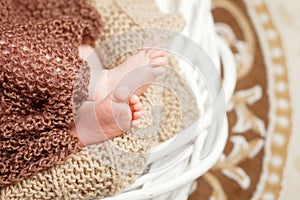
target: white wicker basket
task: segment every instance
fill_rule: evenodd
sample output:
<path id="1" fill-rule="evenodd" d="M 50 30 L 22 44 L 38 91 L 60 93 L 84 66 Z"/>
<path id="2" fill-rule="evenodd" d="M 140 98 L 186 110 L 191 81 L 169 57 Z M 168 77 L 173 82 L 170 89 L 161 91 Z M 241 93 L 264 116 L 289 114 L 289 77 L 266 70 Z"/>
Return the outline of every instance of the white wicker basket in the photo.
<path id="1" fill-rule="evenodd" d="M 168 147 L 163 153 L 155 154 L 150 154 L 148 161 L 149 172 L 140 177 L 135 183 L 124 190 L 120 193 L 114 196 L 105 198 L 107 200 L 118 199 L 116 200 L 159 199 L 169 199 L 180 200 L 187 199 L 189 194 L 195 189 L 195 180 L 211 168 L 217 161 L 225 146 L 228 134 L 228 122 L 226 118 L 222 130 L 214 135 L 208 135 L 208 124 L 206 119 L 201 118 L 201 122 L 202 126 L 193 142 L 184 140 L 180 140 L 180 137 L 187 138 L 193 134 L 197 124 L 196 122 L 175 137 L 183 142 L 177 142 L 173 145 Z M 225 42 L 217 35 L 211 11 L 211 0 L 156 0 L 162 11 L 168 12 L 179 11 L 184 17 L 187 23 L 183 34 L 187 35 L 204 49 L 213 61 L 219 71 L 222 63 L 224 75 L 223 82 L 226 104 L 228 102 L 234 90 L 236 82 L 236 64 L 232 52 Z M 218 136 L 217 143 L 206 157 L 199 159 L 202 148 L 208 138 L 214 139 Z M 177 160 L 159 170 L 151 170 L 169 161 L 173 157 L 177 157 L 176 153 L 182 149 L 185 149 Z M 174 140 L 173 138 L 153 150 L 155 152 L 164 147 Z M 202 117 L 209 108 L 203 108 Z"/>

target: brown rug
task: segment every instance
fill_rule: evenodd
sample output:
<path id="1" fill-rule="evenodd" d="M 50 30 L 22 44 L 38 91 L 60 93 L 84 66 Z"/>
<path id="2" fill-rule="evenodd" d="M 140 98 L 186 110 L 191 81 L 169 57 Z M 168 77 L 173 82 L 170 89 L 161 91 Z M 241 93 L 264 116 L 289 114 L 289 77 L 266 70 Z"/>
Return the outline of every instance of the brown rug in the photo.
<path id="1" fill-rule="evenodd" d="M 239 71 L 239 77 L 235 93 L 232 99 L 229 113 L 230 129 L 230 134 L 227 145 L 223 154 L 216 165 L 207 173 L 198 180 L 198 189 L 191 195 L 190 200 L 204 200 L 208 199 L 221 200 L 264 199 L 268 200 L 279 199 L 281 193 L 284 176 L 284 168 L 286 163 L 288 146 L 290 140 L 292 123 L 292 111 L 291 107 L 286 59 L 281 38 L 267 4 L 262 0 L 216 0 L 213 2 L 215 19 L 220 33 L 227 41 L 236 55 Z"/>

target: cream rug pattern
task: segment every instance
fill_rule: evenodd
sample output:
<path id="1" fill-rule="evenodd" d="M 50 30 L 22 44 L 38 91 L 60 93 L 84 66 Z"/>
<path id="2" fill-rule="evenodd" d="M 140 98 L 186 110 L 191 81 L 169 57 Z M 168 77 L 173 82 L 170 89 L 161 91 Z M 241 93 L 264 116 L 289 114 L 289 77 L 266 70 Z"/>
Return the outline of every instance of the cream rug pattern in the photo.
<path id="1" fill-rule="evenodd" d="M 190 200 L 203 199 L 221 200 L 230 199 L 263 199 L 267 200 L 284 199 L 292 199 L 297 197 L 290 195 L 288 198 L 284 192 L 287 181 L 286 176 L 290 173 L 285 170 L 288 159 L 292 166 L 291 170 L 300 175 L 299 159 L 289 160 L 289 154 L 294 152 L 289 148 L 293 131 L 293 114 L 294 110 L 291 103 L 291 99 L 288 64 L 286 56 L 285 45 L 270 5 L 272 1 L 256 0 L 213 0 L 213 10 L 218 32 L 224 37 L 234 52 L 238 66 L 238 81 L 235 93 L 232 98 L 228 114 L 230 125 L 230 134 L 227 145 L 217 164 L 208 172 L 198 180 L 198 189 L 191 195 Z"/>

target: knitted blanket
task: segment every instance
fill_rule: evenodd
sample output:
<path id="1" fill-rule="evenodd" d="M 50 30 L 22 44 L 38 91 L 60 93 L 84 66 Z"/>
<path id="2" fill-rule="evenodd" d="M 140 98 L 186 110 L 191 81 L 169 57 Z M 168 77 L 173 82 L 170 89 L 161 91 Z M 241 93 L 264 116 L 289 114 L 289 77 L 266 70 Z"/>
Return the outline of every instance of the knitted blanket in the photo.
<path id="1" fill-rule="evenodd" d="M 157 85 L 153 85 L 142 95 L 141 100 L 144 106 L 145 114 L 142 120 L 142 127 L 138 129 L 134 129 L 122 136 L 115 139 L 83 148 L 80 152 L 72 155 L 62 164 L 56 166 L 32 176 L 18 183 L 1 188 L 0 193 L 0 199 L 84 199 L 99 198 L 113 195 L 134 182 L 144 171 L 147 158 L 147 154 L 151 148 L 172 137 L 188 126 L 197 119 L 198 114 L 195 108 L 196 102 L 187 84 L 181 76 L 175 59 L 171 57 L 169 63 L 169 69 L 165 75 L 159 79 L 165 87 Z M 123 1 L 103 0 L 88 1 L 93 4 L 101 15 L 103 25 L 101 34 L 98 43 L 118 33 L 135 28 L 152 27 L 163 27 L 172 29 L 178 31 L 184 26 L 183 21 L 178 14 L 162 15 L 154 3 L 150 0 L 142 0 L 138 1 L 134 0 Z M 163 123 L 154 123 L 159 115 L 163 117 Z M 159 130 L 155 132 L 149 135 L 149 130 Z M 121 62 L 127 55 L 116 62 Z M 157 109 L 156 105 L 160 105 L 161 109 Z M 117 64 L 114 64 L 108 67 L 113 67 Z"/>
<path id="2" fill-rule="evenodd" d="M 19 181 L 37 172 L 64 162 L 70 154 L 80 151 L 79 141 L 70 134 L 70 128 L 73 124 L 73 97 L 83 102 L 87 97 L 88 73 L 89 69 L 85 62 L 78 56 L 78 45 L 83 44 L 94 44 L 99 35 L 101 28 L 100 16 L 94 8 L 83 0 L 72 0 L 67 3 L 63 1 L 50 1 L 44 0 L 26 1 L 0 0 L 0 63 L 1 67 L 0 78 L 0 94 L 1 98 L 0 109 L 0 187 Z M 75 91 L 73 86 L 76 75 L 81 73 L 83 81 L 78 83 Z"/>

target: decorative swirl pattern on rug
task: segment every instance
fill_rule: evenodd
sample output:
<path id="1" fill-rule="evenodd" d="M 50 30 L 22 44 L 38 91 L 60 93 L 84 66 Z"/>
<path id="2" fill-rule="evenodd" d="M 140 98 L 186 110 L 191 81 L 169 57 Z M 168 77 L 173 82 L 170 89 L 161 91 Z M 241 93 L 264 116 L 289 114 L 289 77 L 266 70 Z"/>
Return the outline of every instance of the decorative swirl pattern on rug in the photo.
<path id="1" fill-rule="evenodd" d="M 235 55 L 239 70 L 238 74 L 239 78 L 235 93 L 232 98 L 228 114 L 230 125 L 230 134 L 227 145 L 223 154 L 216 165 L 208 172 L 198 180 L 198 188 L 190 198 L 191 200 L 204 199 L 224 200 L 229 199 L 264 199 L 268 200 L 279 199 L 282 185 L 284 167 L 286 163 L 288 145 L 291 134 L 291 118 L 292 114 L 287 72 L 286 59 L 280 35 L 267 5 L 263 0 L 216 0 L 213 2 L 214 8 L 214 15 L 219 34 L 223 36 L 231 47 Z"/>

